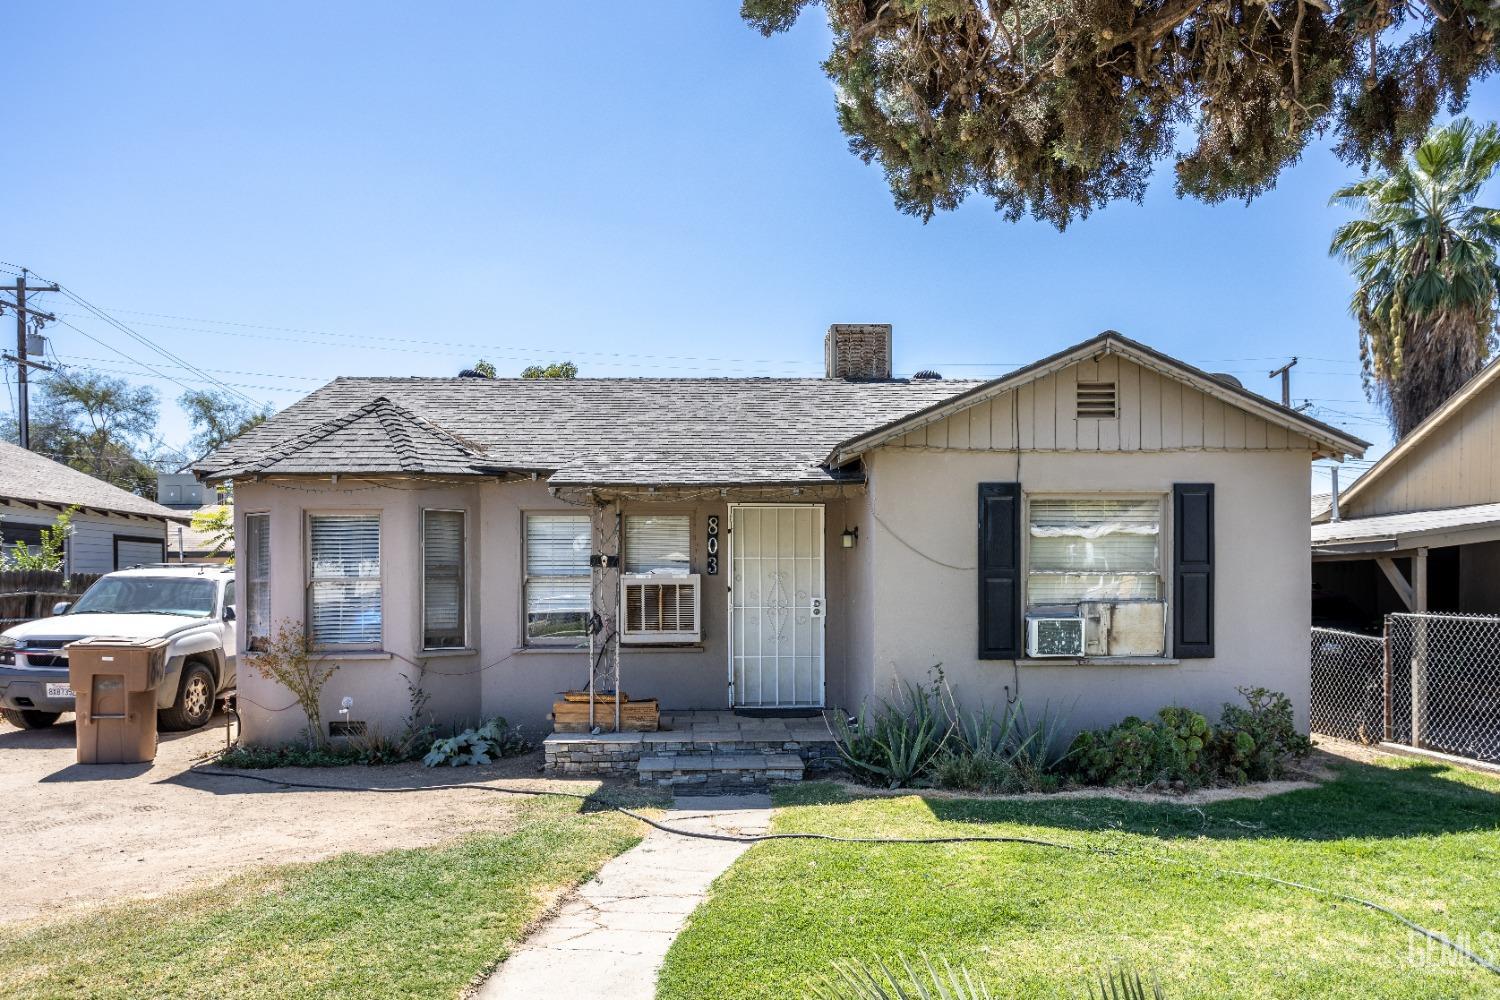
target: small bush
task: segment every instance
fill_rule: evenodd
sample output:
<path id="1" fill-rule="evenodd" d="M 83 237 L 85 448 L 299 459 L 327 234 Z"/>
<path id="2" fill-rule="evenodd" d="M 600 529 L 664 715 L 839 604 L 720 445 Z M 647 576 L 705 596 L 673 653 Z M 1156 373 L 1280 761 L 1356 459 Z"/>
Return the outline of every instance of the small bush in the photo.
<path id="1" fill-rule="evenodd" d="M 434 767 L 445 764 L 453 767 L 488 764 L 501 758 L 520 755 L 531 749 L 531 743 L 503 718 L 495 717 L 477 729 L 469 729 L 452 737 L 436 740 L 422 760 L 424 767 Z"/>
<path id="2" fill-rule="evenodd" d="M 1239 692 L 1247 701 L 1246 707 L 1225 704 L 1220 722 L 1207 746 L 1207 753 L 1215 773 L 1223 779 L 1238 784 L 1282 778 L 1287 772 L 1287 761 L 1304 759 L 1312 748 L 1311 740 L 1296 731 L 1290 701 L 1284 694 L 1261 688 L 1239 688 Z"/>
<path id="3" fill-rule="evenodd" d="M 221 753 L 213 762 L 221 766 L 242 769 L 264 769 L 286 767 L 330 767 L 347 766 L 362 763 L 357 750 L 348 744 L 328 744 L 320 746 L 300 742 L 273 746 L 234 746 Z"/>
<path id="4" fill-rule="evenodd" d="M 1143 786 L 1159 782 L 1188 787 L 1224 782 L 1237 784 L 1274 779 L 1286 774 L 1288 760 L 1306 756 L 1312 743 L 1295 730 L 1290 700 L 1284 695 L 1261 688 L 1240 689 L 1248 704 L 1244 707 L 1225 704 L 1219 725 L 1211 728 L 1204 716 L 1183 707 L 1163 707 L 1151 721 L 1132 716 L 1109 728 L 1078 733 L 1069 752 L 1069 774 L 1082 784 Z"/>

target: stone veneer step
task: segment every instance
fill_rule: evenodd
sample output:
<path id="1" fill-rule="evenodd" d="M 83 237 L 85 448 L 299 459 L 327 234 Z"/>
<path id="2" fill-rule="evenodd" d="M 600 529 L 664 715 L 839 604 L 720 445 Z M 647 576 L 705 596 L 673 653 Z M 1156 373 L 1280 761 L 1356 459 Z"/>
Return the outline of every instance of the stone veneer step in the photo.
<path id="1" fill-rule="evenodd" d="M 794 753 L 767 754 L 757 753 L 708 754 L 685 755 L 665 754 L 642 756 L 638 766 L 638 782 L 642 786 L 689 790 L 696 794 L 762 789 L 775 782 L 796 782 L 802 779 L 804 768 L 802 758 Z"/>

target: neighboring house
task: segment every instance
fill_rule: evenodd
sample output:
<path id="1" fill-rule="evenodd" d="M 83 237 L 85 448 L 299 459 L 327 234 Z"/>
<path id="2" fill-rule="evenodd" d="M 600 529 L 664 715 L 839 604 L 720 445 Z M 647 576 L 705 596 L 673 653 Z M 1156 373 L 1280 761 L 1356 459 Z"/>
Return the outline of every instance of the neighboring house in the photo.
<path id="1" fill-rule="evenodd" d="M 0 536 L 7 546 L 19 541 L 31 546 L 40 545 L 42 529 L 52 525 L 61 511 L 77 505 L 65 551 L 64 569 L 70 573 L 107 573 L 119 568 L 165 561 L 168 523 L 186 522 L 186 516 L 18 446 L 0 442 Z"/>
<path id="2" fill-rule="evenodd" d="M 192 473 L 159 473 L 157 479 L 157 492 L 158 502 L 190 517 L 197 512 L 213 512 L 225 509 L 219 491 L 200 483 Z M 232 537 L 217 548 L 212 534 L 195 529 L 190 522 L 171 526 L 168 535 L 168 556 L 171 561 L 226 563 L 233 558 L 234 545 Z"/>
<path id="3" fill-rule="evenodd" d="M 1312 542 L 1315 618 L 1328 623 L 1374 627 L 1385 613 L 1421 610 L 1500 614 L 1500 361 L 1492 362 L 1406 436 L 1376 464 L 1340 494 L 1336 519 L 1330 502 L 1314 508 Z"/>
<path id="4" fill-rule="evenodd" d="M 207 481 L 234 481 L 242 635 L 251 644 L 281 621 L 301 622 L 339 667 L 324 691 L 326 719 L 352 696 L 350 718 L 397 728 L 408 710 L 407 680 L 424 661 L 431 709 L 443 722 L 499 715 L 538 730 L 558 692 L 587 684 L 590 610 L 609 619 L 623 594 L 622 688 L 634 699 L 659 698 L 664 709 L 852 709 L 940 666 L 965 704 L 998 706 L 1019 695 L 1034 712 L 1049 703 L 1076 729 L 1179 703 L 1214 712 L 1244 684 L 1287 691 L 1305 725 L 1308 699 L 1308 471 L 1312 459 L 1363 453 L 1366 443 L 1110 331 L 992 382 L 891 378 L 890 326 L 834 325 L 826 337 L 827 378 L 497 380 L 462 378 L 339 378 L 197 464 Z M 292 738 L 302 723 L 283 693 L 246 671 L 240 708 L 250 740 Z"/>

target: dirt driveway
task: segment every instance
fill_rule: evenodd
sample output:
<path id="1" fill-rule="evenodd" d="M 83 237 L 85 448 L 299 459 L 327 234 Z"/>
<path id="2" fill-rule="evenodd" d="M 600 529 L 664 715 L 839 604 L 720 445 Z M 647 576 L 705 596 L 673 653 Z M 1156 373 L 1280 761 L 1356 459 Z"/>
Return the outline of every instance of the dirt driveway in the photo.
<path id="1" fill-rule="evenodd" d="M 507 829 L 517 801 L 512 797 L 455 789 L 409 794 L 346 793 L 283 788 L 261 782 L 188 773 L 189 767 L 225 745 L 222 717 L 207 727 L 189 734 L 163 734 L 156 761 L 150 765 L 79 765 L 74 762 L 74 726 L 65 721 L 46 731 L 23 731 L 0 722 L 0 843 L 5 844 L 5 888 L 0 894 L 0 924 L 70 913 L 102 902 L 171 893 L 187 886 L 220 880 L 244 868 L 322 858 L 346 851 L 373 852 L 434 844 L 474 830 Z M 504 779 L 507 785 L 543 785 L 537 777 L 539 753 L 491 768 L 426 770 L 416 765 L 376 768 L 286 769 L 248 773 L 347 786 L 396 786 Z"/>

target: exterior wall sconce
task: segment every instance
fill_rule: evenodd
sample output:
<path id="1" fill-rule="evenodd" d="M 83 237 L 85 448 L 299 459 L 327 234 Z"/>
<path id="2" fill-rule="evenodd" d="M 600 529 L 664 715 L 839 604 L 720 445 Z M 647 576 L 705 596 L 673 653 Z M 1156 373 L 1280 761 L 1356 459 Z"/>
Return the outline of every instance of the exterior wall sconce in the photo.
<path id="1" fill-rule="evenodd" d="M 844 529 L 841 536 L 842 546 L 847 549 L 856 547 L 859 532 L 858 527 L 853 527 Z"/>

